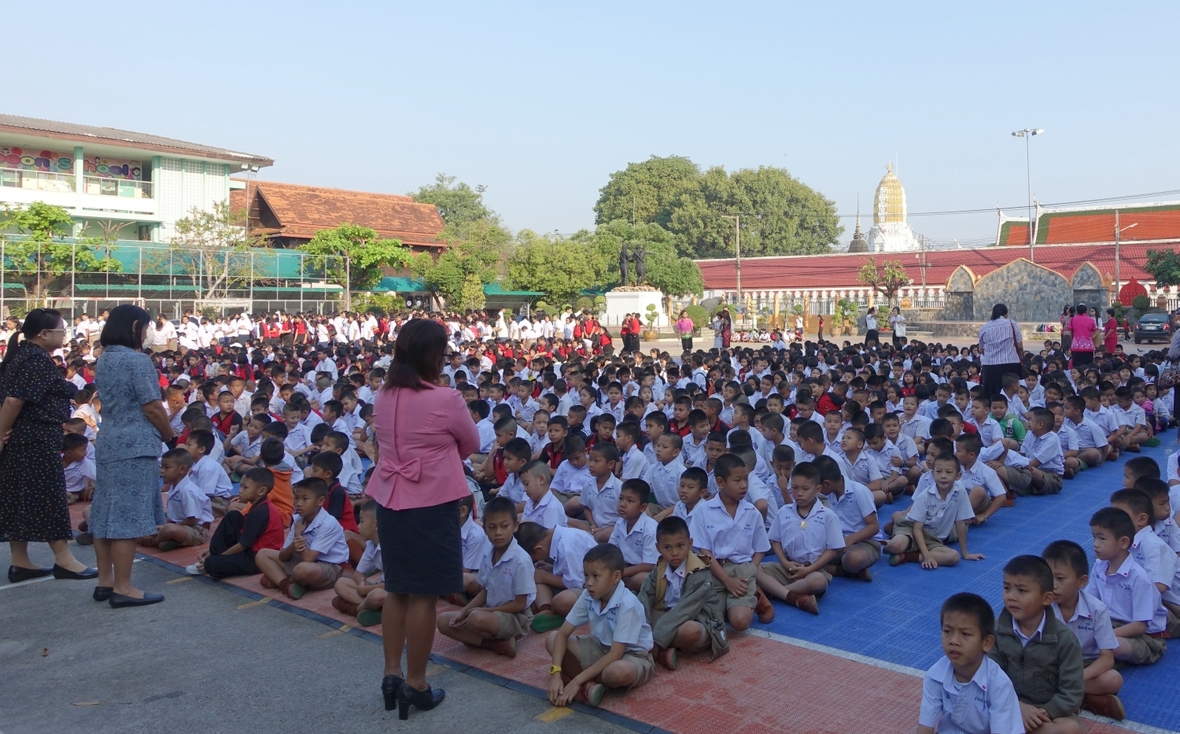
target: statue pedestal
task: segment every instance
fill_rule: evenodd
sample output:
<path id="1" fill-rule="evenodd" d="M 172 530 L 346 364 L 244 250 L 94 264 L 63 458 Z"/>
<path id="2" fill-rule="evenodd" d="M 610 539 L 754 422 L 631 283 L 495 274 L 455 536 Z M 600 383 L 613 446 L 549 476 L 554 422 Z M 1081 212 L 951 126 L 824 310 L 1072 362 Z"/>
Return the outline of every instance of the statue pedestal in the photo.
<path id="1" fill-rule="evenodd" d="M 605 313 L 601 314 L 601 320 L 604 325 L 612 327 L 618 327 L 627 313 L 638 313 L 645 329 L 650 327 L 646 317 L 648 304 L 655 304 L 659 315 L 654 327 L 658 328 L 671 326 L 668 316 L 664 311 L 664 296 L 660 290 L 635 290 L 621 291 L 616 289 L 605 293 L 606 307 Z"/>

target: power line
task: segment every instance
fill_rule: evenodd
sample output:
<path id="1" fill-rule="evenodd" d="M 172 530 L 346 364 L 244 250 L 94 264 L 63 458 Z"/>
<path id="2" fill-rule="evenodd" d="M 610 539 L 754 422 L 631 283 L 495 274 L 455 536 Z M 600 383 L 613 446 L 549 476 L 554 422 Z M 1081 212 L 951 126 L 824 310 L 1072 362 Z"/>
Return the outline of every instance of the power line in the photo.
<path id="1" fill-rule="evenodd" d="M 1180 189 L 1139 194 L 1052 203 L 1041 203 L 1042 207 L 1052 207 L 1073 206 L 1108 203 L 1146 198 L 1153 198 L 1180 195 Z M 924 212 L 908 212 L 906 217 L 938 216 L 974 214 L 995 214 L 998 209 L 1023 209 L 1028 208 L 1026 204 L 1003 207 L 993 207 L 974 209 L 948 210 Z M 856 214 L 839 215 L 839 218 L 855 218 Z"/>

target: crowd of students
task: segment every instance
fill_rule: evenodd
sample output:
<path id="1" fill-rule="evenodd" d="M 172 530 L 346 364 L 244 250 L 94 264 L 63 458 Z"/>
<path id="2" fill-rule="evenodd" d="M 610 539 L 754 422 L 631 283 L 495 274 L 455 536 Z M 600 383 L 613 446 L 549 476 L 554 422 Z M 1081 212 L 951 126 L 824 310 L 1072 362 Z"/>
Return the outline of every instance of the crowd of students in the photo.
<path id="1" fill-rule="evenodd" d="M 441 380 L 462 393 L 483 445 L 468 458 L 471 495 L 461 503 L 465 592 L 438 620 L 439 632 L 469 645 L 513 657 L 523 634 L 547 633 L 551 702 L 599 702 L 606 689 L 628 690 L 648 682 L 658 667 L 675 671 L 680 654 L 726 655 L 727 632 L 774 619 L 778 602 L 813 615 L 833 585 L 868 581 L 883 554 L 893 566 L 913 562 L 928 570 L 982 557 L 968 548 L 968 533 L 983 533 L 1035 496 L 1068 491 L 1067 479 L 1150 445 L 1172 424 L 1170 393 L 1153 384 L 1164 356 L 1108 354 L 1077 370 L 1054 342 L 1025 358 L 1028 376 L 1005 375 L 1000 394 L 981 395 L 977 352 L 936 345 L 870 348 L 828 342 L 690 352 L 614 352 L 609 336 L 590 317 L 575 318 L 583 334 L 527 340 L 469 338 L 471 315 L 447 323 L 454 342 Z M 364 495 L 364 457 L 373 457 L 372 396 L 380 389 L 398 319 L 370 341 L 284 344 L 259 341 L 156 353 L 168 410 L 180 439 L 161 453 L 168 522 L 140 543 L 162 549 L 207 545 L 188 571 L 220 578 L 261 573 L 262 584 L 295 598 L 315 589 L 335 589 L 334 607 L 368 626 L 381 620 L 381 565 L 372 502 Z M 1004 609 L 997 622 L 988 602 L 969 593 L 952 596 L 942 609 L 944 659 L 927 676 L 920 723 L 929 730 L 996 731 L 1076 731 L 1080 708 L 1122 719 L 1120 665 L 1155 663 L 1178 628 L 1180 536 L 1172 516 L 1180 483 L 1173 456 L 1165 473 L 1146 456 L 1124 462 L 1125 485 L 1091 521 L 1095 562 L 1076 544 L 1047 536 L 1044 557 L 1019 556 L 1005 566 Z M 85 388 L 66 431 L 84 438 L 101 429 L 101 406 Z M 85 499 L 87 442 L 66 443 L 68 490 Z M 81 343 L 61 359 L 83 382 L 91 356 Z M 881 526 L 877 510 L 905 495 L 914 501 Z"/>

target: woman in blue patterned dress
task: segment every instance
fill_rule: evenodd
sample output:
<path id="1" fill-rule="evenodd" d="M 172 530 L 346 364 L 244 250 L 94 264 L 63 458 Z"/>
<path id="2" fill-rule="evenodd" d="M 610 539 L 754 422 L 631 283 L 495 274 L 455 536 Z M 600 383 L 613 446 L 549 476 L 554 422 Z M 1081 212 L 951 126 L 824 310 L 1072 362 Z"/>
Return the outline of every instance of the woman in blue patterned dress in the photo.
<path id="1" fill-rule="evenodd" d="M 139 606 L 161 602 L 164 595 L 142 592 L 131 585 L 131 570 L 135 552 L 135 538 L 152 534 L 165 521 L 158 464 L 162 443 L 171 440 L 173 432 L 163 404 L 158 372 L 149 357 L 141 351 L 149 338 L 151 318 L 146 311 L 129 303 L 114 308 L 99 339 L 104 349 L 96 364 L 95 385 L 102 403 L 103 423 L 96 444 L 96 483 L 89 525 L 94 538 L 99 580 L 93 596 L 98 601 L 108 600 L 112 608 Z"/>

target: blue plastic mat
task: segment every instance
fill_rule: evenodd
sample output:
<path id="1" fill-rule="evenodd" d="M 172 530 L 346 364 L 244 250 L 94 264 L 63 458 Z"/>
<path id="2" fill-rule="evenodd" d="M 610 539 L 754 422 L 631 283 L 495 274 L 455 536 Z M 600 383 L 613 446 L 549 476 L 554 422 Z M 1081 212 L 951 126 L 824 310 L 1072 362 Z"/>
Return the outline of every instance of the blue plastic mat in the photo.
<path id="1" fill-rule="evenodd" d="M 1109 495 L 1123 485 L 1123 463 L 1137 454 L 1127 454 L 1118 461 L 1087 470 L 1065 484 L 1063 491 L 1056 496 L 1019 498 L 1015 507 L 1002 509 L 981 528 L 970 527 L 968 537 L 969 550 L 987 555 L 983 561 L 962 561 L 956 566 L 928 571 L 913 563 L 890 568 L 885 555 L 872 569 L 873 583 L 836 578 L 820 602 L 821 615 L 817 617 L 776 603 L 777 617 L 770 625 L 754 624 L 761 629 L 894 663 L 925 670 L 941 656 L 939 609 L 945 599 L 956 592 L 971 591 L 991 600 L 998 612 L 1001 608 L 1002 568 L 1011 557 L 1023 554 L 1039 554 L 1048 543 L 1059 538 L 1080 543 L 1093 561 L 1089 519 L 1097 509 L 1108 505 Z M 1180 640 L 1175 640 L 1161 661 L 1153 666 L 1124 668 L 1125 684 L 1121 695 L 1130 721 L 1180 732 Z M 1176 434 L 1171 431 L 1161 436 L 1162 446 L 1145 449 L 1141 455 L 1153 457 L 1163 469 L 1168 452 L 1176 448 Z M 895 511 L 906 509 L 911 501 L 907 498 L 883 507 L 879 514 L 883 526 Z"/>

